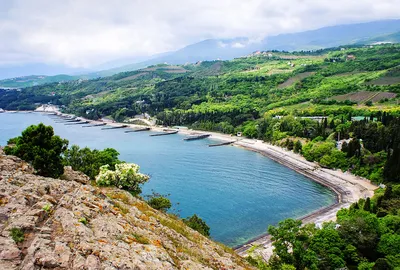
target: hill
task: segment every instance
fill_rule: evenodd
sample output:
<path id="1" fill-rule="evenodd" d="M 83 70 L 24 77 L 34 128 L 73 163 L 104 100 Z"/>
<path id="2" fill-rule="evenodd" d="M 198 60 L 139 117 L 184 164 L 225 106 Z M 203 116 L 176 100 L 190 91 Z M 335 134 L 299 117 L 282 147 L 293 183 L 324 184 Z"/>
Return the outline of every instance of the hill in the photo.
<path id="1" fill-rule="evenodd" d="M 120 72 L 138 69 L 146 66 L 165 62 L 171 64 L 182 64 L 208 60 L 227 60 L 242 56 L 259 50 L 263 51 L 268 50 L 284 50 L 288 51 L 313 50 L 338 46 L 345 44 L 351 45 L 356 43 L 361 44 L 368 44 L 373 43 L 376 38 L 382 42 L 396 40 L 390 35 L 400 31 L 400 20 L 385 20 L 365 23 L 341 25 L 325 27 L 316 30 L 273 36 L 269 36 L 259 42 L 255 42 L 251 41 L 247 38 L 221 39 L 211 39 L 202 41 L 185 47 L 175 52 L 168 53 L 167 55 L 155 58 L 148 61 L 123 66 L 118 68 L 96 72 L 100 76 L 108 76 Z"/>
<path id="2" fill-rule="evenodd" d="M 0 80 L 0 87 L 7 88 L 20 88 L 33 86 L 38 85 L 55 82 L 62 82 L 74 80 L 78 79 L 80 77 L 75 76 L 63 75 L 59 74 L 61 75 L 50 76 L 40 75 L 34 75 L 18 77 L 7 79 Z"/>
<path id="3" fill-rule="evenodd" d="M 398 34 L 400 30 L 400 20 L 384 20 L 365 23 L 332 26 L 298 33 L 283 34 L 275 36 L 268 36 L 260 41 L 253 41 L 245 37 L 234 38 L 230 39 L 210 39 L 189 45 L 179 50 L 149 57 L 146 61 L 142 58 L 132 59 L 132 64 L 124 64 L 128 60 L 121 60 L 108 63 L 98 67 L 99 71 L 73 76 L 76 78 L 86 79 L 110 76 L 122 72 L 137 70 L 152 65 L 165 63 L 172 64 L 179 64 L 194 63 L 200 61 L 223 60 L 229 60 L 249 54 L 256 51 L 277 50 L 293 51 L 308 50 L 314 50 L 338 46 L 346 44 L 350 45 L 355 44 L 366 44 L 390 42 L 394 43 L 399 41 Z M 66 78 L 59 78 L 50 76 L 46 80 L 36 79 L 27 84 L 22 79 L 22 83 L 5 81 L 0 81 L 0 87 L 14 87 L 18 88 L 51 82 L 62 81 L 68 80 Z M 37 74 L 38 70 L 43 70 L 36 68 L 31 70 L 30 74 Z M 103 67 L 119 65 L 117 63 L 125 65 L 108 69 Z"/>
<path id="4" fill-rule="evenodd" d="M 304 115 L 320 115 L 322 106 L 328 113 L 345 108 L 361 111 L 385 109 L 396 110 L 396 99 L 374 100 L 373 106 L 367 107 L 363 103 L 356 105 L 339 100 L 328 100 L 331 97 L 363 91 L 399 93 L 399 74 L 397 70 L 400 63 L 400 45 L 380 45 L 368 47 L 356 46 L 321 50 L 313 52 L 260 52 L 230 61 L 207 61 L 184 65 L 158 65 L 136 71 L 119 73 L 113 76 L 84 81 L 80 80 L 62 83 L 55 83 L 25 88 L 21 91 L 0 90 L 0 107 L 4 109 L 34 109 L 37 103 L 51 103 L 65 106 L 65 110 L 87 116 L 84 112 L 89 111 L 94 112 L 89 117 L 112 115 L 122 108 L 126 117 L 145 112 L 155 115 L 166 124 L 192 124 L 199 121 L 207 121 L 210 114 L 214 115 L 213 122 L 227 122 L 235 127 L 249 120 L 261 117 L 264 113 L 285 114 L 295 111 Z M 174 118 L 174 114 L 180 114 L 179 120 Z M 196 117 L 189 116 L 194 113 Z"/>
<path id="5" fill-rule="evenodd" d="M 214 242 L 188 227 L 184 223 L 173 216 L 155 210 L 144 202 L 134 197 L 129 193 L 116 188 L 100 188 L 89 185 L 87 176 L 67 169 L 62 180 L 42 177 L 33 174 L 33 167 L 15 157 L 3 155 L 0 148 L 0 182 L 2 189 L 0 196 L 1 207 L 0 212 L 0 269 L 155 269 L 253 269 L 229 249 Z M 16 237 L 18 232 L 22 232 L 22 242 L 20 236 Z"/>

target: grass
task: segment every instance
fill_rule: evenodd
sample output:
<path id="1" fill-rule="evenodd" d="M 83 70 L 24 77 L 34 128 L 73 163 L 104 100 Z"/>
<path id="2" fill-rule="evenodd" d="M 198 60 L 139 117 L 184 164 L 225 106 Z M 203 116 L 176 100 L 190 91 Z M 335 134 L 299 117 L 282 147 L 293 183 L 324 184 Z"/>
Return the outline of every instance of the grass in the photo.
<path id="1" fill-rule="evenodd" d="M 134 233 L 133 232 L 132 237 L 133 237 L 135 242 L 147 245 L 148 244 L 150 243 L 149 239 L 147 237 Z"/>
<path id="2" fill-rule="evenodd" d="M 130 205 L 132 205 L 131 196 L 129 193 L 121 191 L 114 191 L 106 194 L 109 198 L 121 201 L 122 202 L 125 204 Z"/>
<path id="3" fill-rule="evenodd" d="M 117 202 L 114 202 L 114 206 L 120 210 L 123 214 L 125 214 L 129 213 L 129 209 L 122 204 Z"/>
<path id="4" fill-rule="evenodd" d="M 18 228 L 15 227 L 10 230 L 10 235 L 12 239 L 13 239 L 15 243 L 20 243 L 24 241 L 25 239 L 24 232 L 19 228 Z"/>

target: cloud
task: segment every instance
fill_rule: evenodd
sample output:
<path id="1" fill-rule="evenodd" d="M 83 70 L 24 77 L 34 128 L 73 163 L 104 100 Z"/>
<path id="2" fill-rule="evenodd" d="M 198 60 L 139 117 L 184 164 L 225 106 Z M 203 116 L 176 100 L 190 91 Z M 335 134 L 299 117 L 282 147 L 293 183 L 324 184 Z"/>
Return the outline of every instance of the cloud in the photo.
<path id="1" fill-rule="evenodd" d="M 333 1 L 327 0 L 208 0 L 115 0 L 111 1 L 107 0 L 0 0 L 0 65 L 18 63 L 41 62 L 51 64 L 62 64 L 74 67 L 91 67 L 118 58 L 150 55 L 180 48 L 191 43 L 210 38 L 248 37 L 253 41 L 269 35 L 307 30 L 330 25 L 398 17 L 400 7 L 397 0 L 360 0 L 356 1 L 340 0 Z M 245 44 L 237 43 L 230 46 L 241 46 Z"/>

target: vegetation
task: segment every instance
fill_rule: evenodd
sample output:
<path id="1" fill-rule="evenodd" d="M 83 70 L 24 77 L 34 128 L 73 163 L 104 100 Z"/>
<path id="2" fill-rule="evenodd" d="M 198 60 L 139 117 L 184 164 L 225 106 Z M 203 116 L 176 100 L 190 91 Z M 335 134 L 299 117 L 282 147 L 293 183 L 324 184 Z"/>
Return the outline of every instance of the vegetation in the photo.
<path id="1" fill-rule="evenodd" d="M 63 174 L 62 154 L 66 149 L 68 145 L 68 141 L 60 138 L 61 137 L 55 135 L 52 127 L 41 123 L 38 125 L 32 125 L 22 132 L 21 136 L 9 140 L 8 145 L 4 149 L 6 154 L 10 155 L 14 155 L 32 164 L 39 175 L 56 178 Z"/>
<path id="2" fill-rule="evenodd" d="M 330 222 L 324 224 L 322 228 L 318 228 L 313 224 L 302 226 L 301 221 L 289 219 L 280 222 L 278 226 L 270 226 L 268 231 L 273 239 L 274 253 L 267 265 L 258 259 L 251 257 L 247 261 L 261 269 L 398 269 L 400 265 L 400 185 L 389 186 L 384 190 L 380 189 L 372 199 L 362 199 L 358 202 L 353 204 L 349 209 L 343 209 L 338 212 L 336 223 Z"/>
<path id="3" fill-rule="evenodd" d="M 81 149 L 78 145 L 74 145 L 65 151 L 64 156 L 64 165 L 71 166 L 74 170 L 83 172 L 93 180 L 99 173 L 100 167 L 104 165 L 109 165 L 112 169 L 117 164 L 121 163 L 118 158 L 119 154 L 116 150 L 111 148 L 107 148 L 103 150 L 98 150 L 96 149 L 92 150 L 86 147 Z"/>
<path id="4" fill-rule="evenodd" d="M 51 212 L 52 206 L 51 204 L 47 204 L 43 206 L 42 209 L 48 214 Z"/>
<path id="5" fill-rule="evenodd" d="M 13 239 L 15 243 L 20 243 L 24 241 L 25 239 L 24 232 L 19 228 L 13 227 L 15 228 L 11 228 L 10 233 L 11 238 Z"/>
<path id="6" fill-rule="evenodd" d="M 121 163 L 115 165 L 115 170 L 110 170 L 110 166 L 108 164 L 100 167 L 100 171 L 96 178 L 96 183 L 100 186 L 115 186 L 127 190 L 136 195 L 141 192 L 141 185 L 149 180 L 149 176 L 141 173 L 139 173 L 139 166 L 135 164 L 131 163 Z"/>
<path id="7" fill-rule="evenodd" d="M 160 194 L 156 193 L 153 192 L 153 194 L 148 196 L 149 198 L 147 201 L 147 202 L 152 208 L 165 212 L 169 210 L 172 206 L 171 202 L 167 197 Z"/>
<path id="8" fill-rule="evenodd" d="M 183 219 L 183 221 L 186 225 L 204 235 L 208 237 L 210 234 L 210 228 L 206 223 L 205 221 L 204 221 L 199 217 L 195 214 L 193 216 Z"/>

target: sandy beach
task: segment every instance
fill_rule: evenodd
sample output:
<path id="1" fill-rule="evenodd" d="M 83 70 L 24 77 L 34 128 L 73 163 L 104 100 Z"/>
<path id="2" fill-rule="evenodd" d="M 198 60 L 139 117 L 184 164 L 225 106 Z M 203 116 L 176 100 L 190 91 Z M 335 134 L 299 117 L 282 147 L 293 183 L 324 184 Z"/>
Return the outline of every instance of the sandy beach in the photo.
<path id="1" fill-rule="evenodd" d="M 290 168 L 307 177 L 331 189 L 336 195 L 337 199 L 335 204 L 325 207 L 298 219 L 303 220 L 303 224 L 314 223 L 318 226 L 324 222 L 336 220 L 336 212 L 342 208 L 346 208 L 361 198 L 372 197 L 377 186 L 373 184 L 368 180 L 342 171 L 323 168 L 316 163 L 307 161 L 304 157 L 291 151 L 264 142 L 260 140 L 250 139 L 213 132 L 201 131 L 182 128 L 178 132 L 183 135 L 202 134 L 210 134 L 210 138 L 222 141 L 222 142 L 235 141 L 232 145 L 257 152 L 285 166 Z M 258 237 L 236 248 L 235 251 L 242 256 L 248 256 L 247 251 L 252 247 L 256 245 L 255 253 L 261 256 L 267 261 L 271 255 L 273 250 L 269 235 L 265 234 Z M 133 129 L 143 128 L 143 126 L 132 124 L 95 121 L 79 117 L 78 119 L 89 121 L 93 124 L 107 123 L 107 125 L 115 127 L 123 125 Z M 160 126 L 151 126 L 151 130 L 157 132 L 162 132 L 167 128 Z M 72 116 L 74 115 L 63 114 L 56 112 L 59 116 Z"/>

